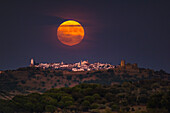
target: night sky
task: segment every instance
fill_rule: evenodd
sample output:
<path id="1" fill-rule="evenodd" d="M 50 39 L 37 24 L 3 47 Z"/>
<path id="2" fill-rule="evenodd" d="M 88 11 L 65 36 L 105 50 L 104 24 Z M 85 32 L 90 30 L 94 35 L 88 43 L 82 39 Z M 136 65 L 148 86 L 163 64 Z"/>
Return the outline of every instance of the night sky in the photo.
<path id="1" fill-rule="evenodd" d="M 121 0 L 102 0 L 102 3 L 98 0 L 56 0 L 36 1 L 26 0 L 28 1 L 20 0 L 10 2 L 8 1 L 0 3 L 0 70 L 14 69 L 29 66 L 31 58 L 34 58 L 36 62 L 52 63 L 57 62 L 71 63 L 78 62 L 81 60 L 89 60 L 90 63 L 98 62 L 105 63 L 110 63 L 114 65 L 120 64 L 120 60 L 123 59 L 131 63 L 138 63 L 139 67 L 149 68 L 151 69 L 158 70 L 162 69 L 170 73 L 170 4 L 169 0 Z M 64 45 L 57 39 L 57 28 L 64 21 L 70 19 L 78 21 L 84 28 L 85 32 L 85 36 L 82 42 L 72 47 Z"/>

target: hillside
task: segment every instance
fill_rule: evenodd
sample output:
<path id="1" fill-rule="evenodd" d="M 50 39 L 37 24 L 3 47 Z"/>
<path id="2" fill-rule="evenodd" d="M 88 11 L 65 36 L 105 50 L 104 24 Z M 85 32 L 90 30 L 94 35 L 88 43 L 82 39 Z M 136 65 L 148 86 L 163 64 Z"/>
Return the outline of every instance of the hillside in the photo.
<path id="1" fill-rule="evenodd" d="M 47 91 L 42 94 L 37 93 L 33 93 L 28 95 L 19 95 L 15 96 L 12 100 L 4 100 L 0 99 L 0 112 L 5 113 L 15 113 L 13 112 L 22 113 L 34 113 L 32 112 L 41 113 L 79 113 L 156 113 L 154 112 L 161 113 L 170 113 L 170 82 L 163 80 L 143 80 L 139 82 L 125 82 L 120 85 L 111 85 L 89 84 L 81 84 L 71 88 L 62 88 L 52 89 Z"/>
<path id="2" fill-rule="evenodd" d="M 83 83 L 96 83 L 103 84 L 107 85 L 120 84 L 126 81 L 130 81 L 133 82 L 141 80 L 146 80 L 157 79 L 169 81 L 170 79 L 170 74 L 168 74 L 162 70 L 158 71 L 153 70 L 127 66 L 128 67 L 120 67 L 113 69 L 96 71 L 92 71 L 74 72 L 65 71 L 48 69 L 44 70 L 40 68 L 30 67 L 20 68 L 16 70 L 11 70 L 3 71 L 0 75 L 0 90 L 4 92 L 8 92 L 11 95 L 32 93 L 33 92 L 44 92 L 52 88 L 71 87 Z"/>

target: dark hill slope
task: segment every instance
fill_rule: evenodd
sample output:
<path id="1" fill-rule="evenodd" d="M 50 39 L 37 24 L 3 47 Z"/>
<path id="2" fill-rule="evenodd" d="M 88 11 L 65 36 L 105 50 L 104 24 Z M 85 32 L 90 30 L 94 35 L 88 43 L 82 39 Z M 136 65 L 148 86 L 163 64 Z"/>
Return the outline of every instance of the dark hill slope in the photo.
<path id="1" fill-rule="evenodd" d="M 107 70 L 94 71 L 86 72 L 71 72 L 58 70 L 54 70 L 48 69 L 50 70 L 45 70 L 38 68 L 31 67 L 28 67 L 24 68 L 20 68 L 16 70 L 9 70 L 5 71 L 0 74 L 0 90 L 6 92 L 12 93 L 13 94 L 37 92 L 43 92 L 49 89 L 53 88 L 68 87 L 72 87 L 81 83 L 96 83 L 109 85 L 122 83 L 126 81 L 130 81 L 134 82 L 136 81 L 143 80 L 158 79 L 168 81 L 170 80 L 170 75 L 163 71 L 154 71 L 149 69 L 133 68 L 135 69 L 118 68 Z"/>

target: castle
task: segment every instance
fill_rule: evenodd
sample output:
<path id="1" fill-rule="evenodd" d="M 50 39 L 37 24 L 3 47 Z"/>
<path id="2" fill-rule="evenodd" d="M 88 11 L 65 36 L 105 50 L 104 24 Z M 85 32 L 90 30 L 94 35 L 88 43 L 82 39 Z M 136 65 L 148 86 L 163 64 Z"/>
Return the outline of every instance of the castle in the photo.
<path id="1" fill-rule="evenodd" d="M 138 67 L 137 63 L 132 64 L 128 63 L 126 65 L 125 60 L 121 60 L 120 68 L 129 69 L 137 69 Z"/>

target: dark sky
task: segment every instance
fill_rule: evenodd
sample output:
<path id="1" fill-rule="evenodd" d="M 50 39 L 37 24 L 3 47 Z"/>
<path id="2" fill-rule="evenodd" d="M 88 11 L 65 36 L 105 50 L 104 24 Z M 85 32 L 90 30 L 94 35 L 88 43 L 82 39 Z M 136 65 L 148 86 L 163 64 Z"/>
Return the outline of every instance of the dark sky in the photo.
<path id="1" fill-rule="evenodd" d="M 46 62 L 50 63 L 63 61 L 66 63 L 71 63 L 78 62 L 81 60 L 89 60 L 90 63 L 97 62 L 110 63 L 115 65 L 120 64 L 120 60 L 125 58 L 126 62 L 134 63 L 138 63 L 139 67 L 150 68 L 156 70 L 162 69 L 170 73 L 170 4 L 169 0 L 104 0 L 101 2 L 98 0 L 53 0 L 44 1 L 18 0 L 10 2 L 8 1 L 0 3 L 0 70 L 12 69 L 16 69 L 20 67 L 27 67 L 30 63 L 30 59 L 33 58 L 38 62 Z M 61 23 L 68 19 L 72 19 L 81 23 L 85 30 L 85 36 L 82 42 L 77 45 L 71 47 L 61 44 L 57 38 L 57 28 Z"/>

